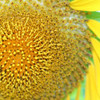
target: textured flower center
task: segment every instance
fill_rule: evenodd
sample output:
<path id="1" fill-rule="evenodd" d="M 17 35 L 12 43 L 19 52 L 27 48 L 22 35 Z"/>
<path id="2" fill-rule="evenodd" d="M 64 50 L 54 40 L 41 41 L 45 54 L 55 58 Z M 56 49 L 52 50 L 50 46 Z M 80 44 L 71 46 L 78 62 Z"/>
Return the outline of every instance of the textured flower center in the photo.
<path id="1" fill-rule="evenodd" d="M 64 97 L 64 93 L 68 93 L 72 91 L 84 77 L 86 69 L 87 69 L 86 65 L 88 65 L 88 56 L 92 56 L 88 52 L 90 48 L 90 43 L 89 38 L 91 34 L 88 30 L 85 24 L 85 18 L 82 12 L 75 11 L 71 9 L 68 5 L 68 1 L 64 0 L 43 0 L 45 1 L 40 0 L 36 1 L 28 0 L 24 1 L 20 0 L 16 0 L 10 3 L 9 0 L 4 0 L 6 3 L 1 6 L 0 13 L 0 96 L 8 100 L 8 98 L 16 100 L 38 100 L 36 99 L 43 100 L 59 100 Z"/>

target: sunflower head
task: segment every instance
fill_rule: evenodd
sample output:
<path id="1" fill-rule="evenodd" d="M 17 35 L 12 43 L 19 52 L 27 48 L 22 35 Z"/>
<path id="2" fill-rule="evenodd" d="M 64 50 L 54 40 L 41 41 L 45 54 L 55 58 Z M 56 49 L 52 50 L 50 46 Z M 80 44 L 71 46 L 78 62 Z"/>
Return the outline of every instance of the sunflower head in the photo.
<path id="1" fill-rule="evenodd" d="M 0 2 L 0 97 L 7 100 L 9 99 L 12 100 L 61 100 L 64 96 L 65 93 L 68 94 L 73 91 L 74 88 L 78 86 L 79 82 L 83 80 L 89 64 L 89 57 L 92 57 L 89 52 L 91 49 L 91 45 L 90 38 L 93 34 L 90 32 L 86 23 L 88 21 L 85 16 L 85 12 L 74 10 L 70 7 L 68 0 L 16 0 L 12 1 L 8 0 L 4 0 Z"/>

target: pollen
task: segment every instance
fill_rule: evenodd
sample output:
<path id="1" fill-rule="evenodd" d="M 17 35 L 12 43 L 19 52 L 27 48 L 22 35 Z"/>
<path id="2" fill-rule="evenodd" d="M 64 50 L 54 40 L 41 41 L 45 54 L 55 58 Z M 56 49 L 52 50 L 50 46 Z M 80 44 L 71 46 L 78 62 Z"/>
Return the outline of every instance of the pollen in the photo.
<path id="1" fill-rule="evenodd" d="M 90 39 L 89 39 L 92 35 L 85 23 L 86 21 L 85 14 L 82 12 L 73 10 L 69 6 L 68 0 L 12 0 L 5 0 L 0 2 L 0 58 L 0 99 L 3 98 L 3 100 L 61 100 L 65 96 L 64 93 L 68 94 L 73 91 L 74 88 L 79 86 L 77 85 L 83 80 L 89 64 L 89 57 L 92 57 L 89 53 L 91 45 Z"/>

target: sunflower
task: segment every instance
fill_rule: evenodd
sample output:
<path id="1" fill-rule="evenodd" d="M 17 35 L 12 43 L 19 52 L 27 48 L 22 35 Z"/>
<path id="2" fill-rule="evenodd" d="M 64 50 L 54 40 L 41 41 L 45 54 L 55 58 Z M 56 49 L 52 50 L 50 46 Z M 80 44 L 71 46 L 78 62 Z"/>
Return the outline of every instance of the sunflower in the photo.
<path id="1" fill-rule="evenodd" d="M 99 100 L 100 98 L 100 77 L 99 79 L 100 73 L 100 47 L 99 49 L 100 43 L 100 24 L 97 19 L 100 19 L 100 13 L 94 11 L 100 11 L 100 0 L 42 0 L 0 0 L 0 100 L 63 100 Z M 85 87 L 86 82 L 86 89 Z"/>

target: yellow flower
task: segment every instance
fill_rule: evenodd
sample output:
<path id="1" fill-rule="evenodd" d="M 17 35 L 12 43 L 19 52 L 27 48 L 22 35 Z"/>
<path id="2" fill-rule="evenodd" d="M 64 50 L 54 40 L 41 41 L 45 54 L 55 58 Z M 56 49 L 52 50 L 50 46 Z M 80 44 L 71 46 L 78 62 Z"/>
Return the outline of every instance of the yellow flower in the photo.
<path id="1" fill-rule="evenodd" d="M 86 76 L 86 89 L 85 100 L 100 100 L 100 77 L 99 79 L 100 73 L 100 42 L 99 44 L 100 33 L 99 26 L 100 28 L 100 23 L 92 19 L 87 19 L 86 16 L 90 14 L 83 11 L 100 11 L 100 0 L 75 0 L 71 2 L 68 0 L 0 0 L 0 100 L 61 100 L 64 98 L 71 100 L 69 94 L 73 93 L 74 89 L 78 87 L 77 96 L 73 99 L 80 100 L 81 82 L 84 80 L 84 76 Z M 93 55 L 94 62 L 91 61 Z M 91 53 L 92 50 L 92 55 Z"/>

